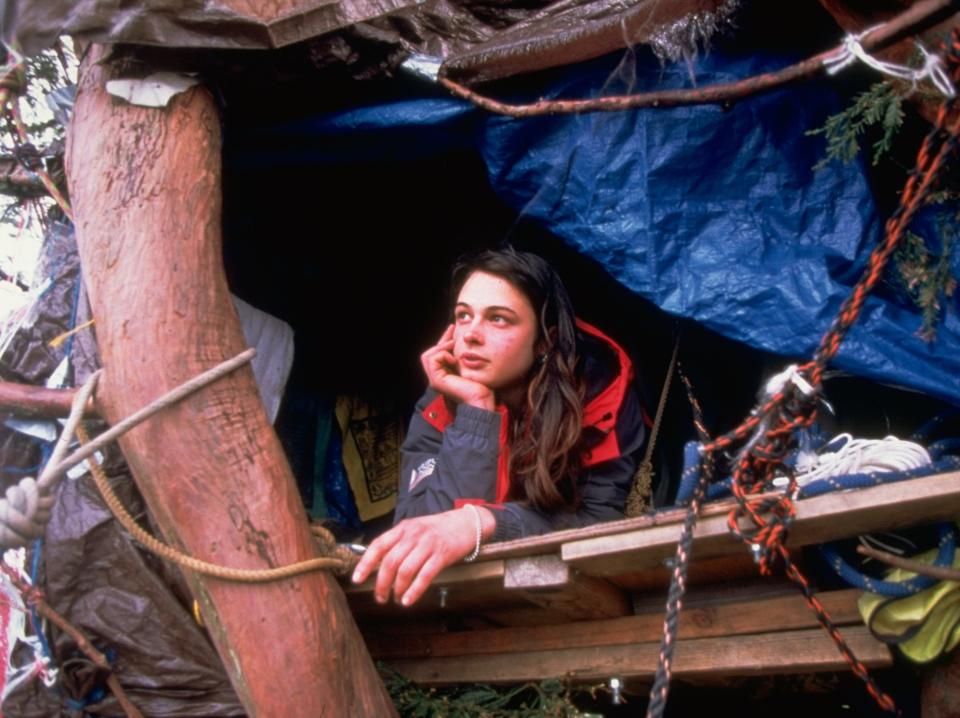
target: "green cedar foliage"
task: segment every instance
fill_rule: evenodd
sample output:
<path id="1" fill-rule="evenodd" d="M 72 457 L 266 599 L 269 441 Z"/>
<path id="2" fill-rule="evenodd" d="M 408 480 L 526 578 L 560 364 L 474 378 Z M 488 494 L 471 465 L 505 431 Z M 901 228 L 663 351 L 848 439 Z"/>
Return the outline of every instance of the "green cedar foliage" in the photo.
<path id="1" fill-rule="evenodd" d="M 869 127 L 878 126 L 882 134 L 873 144 L 872 164 L 876 165 L 881 157 L 890 151 L 894 137 L 902 125 L 904 114 L 902 105 L 903 97 L 890 82 L 878 82 L 854 98 L 854 102 L 847 108 L 827 119 L 824 126 L 808 131 L 806 135 L 825 135 L 827 142 L 826 156 L 814 166 L 814 170 L 819 170 L 836 159 L 846 164 L 854 160 L 860 149 L 859 138 Z"/>
<path id="2" fill-rule="evenodd" d="M 424 688 L 405 678 L 388 666 L 382 663 L 377 666 L 401 718 L 588 718 L 590 714 L 581 712 L 572 701 L 573 689 L 563 681 L 556 679 L 510 687 L 494 687 L 482 684 L 444 688 Z M 599 686 L 580 691 L 594 696 Z"/>
<path id="3" fill-rule="evenodd" d="M 945 221 L 940 224 L 938 235 L 941 242 L 940 254 L 936 254 L 930 250 L 923 238 L 908 231 L 893 257 L 900 285 L 922 313 L 922 325 L 916 334 L 926 341 L 933 341 L 936 337 L 936 327 L 957 288 L 957 281 L 950 271 L 951 255 L 956 243 L 956 233 L 955 224 L 960 216 L 953 216 L 953 225 Z"/>

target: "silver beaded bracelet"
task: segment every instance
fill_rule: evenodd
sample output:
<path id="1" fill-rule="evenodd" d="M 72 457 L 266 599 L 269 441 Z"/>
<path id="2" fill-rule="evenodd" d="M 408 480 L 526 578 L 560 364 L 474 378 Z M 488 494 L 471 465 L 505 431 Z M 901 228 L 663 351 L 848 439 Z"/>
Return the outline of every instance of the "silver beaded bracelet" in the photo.
<path id="1" fill-rule="evenodd" d="M 473 562 L 478 556 L 481 548 L 482 530 L 482 518 L 478 508 L 472 504 L 465 504 L 464 506 L 472 511 L 476 524 L 476 542 L 473 551 L 463 559 L 466 562 Z"/>

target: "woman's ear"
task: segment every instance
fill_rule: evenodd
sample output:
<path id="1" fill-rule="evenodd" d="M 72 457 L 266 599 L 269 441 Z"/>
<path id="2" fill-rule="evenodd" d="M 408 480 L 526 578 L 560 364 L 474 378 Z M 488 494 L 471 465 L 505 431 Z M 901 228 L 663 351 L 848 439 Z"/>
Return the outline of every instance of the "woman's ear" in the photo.
<path id="1" fill-rule="evenodd" d="M 548 353 L 556 343 L 557 339 L 557 327 L 549 327 L 545 335 L 542 333 L 536 344 L 535 350 L 538 355 Z"/>

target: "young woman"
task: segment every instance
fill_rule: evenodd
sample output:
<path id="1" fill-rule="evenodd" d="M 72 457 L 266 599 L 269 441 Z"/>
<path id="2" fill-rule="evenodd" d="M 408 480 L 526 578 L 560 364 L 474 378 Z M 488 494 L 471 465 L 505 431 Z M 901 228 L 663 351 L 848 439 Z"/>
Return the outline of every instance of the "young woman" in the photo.
<path id="1" fill-rule="evenodd" d="M 509 539 L 620 518 L 646 435 L 642 409 L 631 387 L 632 367 L 624 351 L 601 332 L 575 319 L 567 293 L 553 269 L 541 257 L 509 250 L 486 251 L 457 264 L 453 274 L 456 303 L 452 322 L 438 342 L 420 356 L 430 387 L 415 410 L 402 451 L 400 486 L 393 528 L 372 542 L 355 570 L 353 580 L 360 583 L 378 568 L 374 598 L 383 603 L 392 595 L 405 606 L 417 601 L 440 570 L 462 559 L 474 560 L 482 541 Z"/>

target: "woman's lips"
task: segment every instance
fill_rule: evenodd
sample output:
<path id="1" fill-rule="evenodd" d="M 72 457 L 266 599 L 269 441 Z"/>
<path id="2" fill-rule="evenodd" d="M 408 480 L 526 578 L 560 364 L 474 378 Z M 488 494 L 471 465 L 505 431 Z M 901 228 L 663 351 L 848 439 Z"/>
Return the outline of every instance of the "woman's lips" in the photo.
<path id="1" fill-rule="evenodd" d="M 475 370 L 481 368 L 487 364 L 488 360 L 478 355 L 472 354 L 463 354 L 459 359 L 459 363 L 464 367 Z"/>

